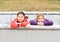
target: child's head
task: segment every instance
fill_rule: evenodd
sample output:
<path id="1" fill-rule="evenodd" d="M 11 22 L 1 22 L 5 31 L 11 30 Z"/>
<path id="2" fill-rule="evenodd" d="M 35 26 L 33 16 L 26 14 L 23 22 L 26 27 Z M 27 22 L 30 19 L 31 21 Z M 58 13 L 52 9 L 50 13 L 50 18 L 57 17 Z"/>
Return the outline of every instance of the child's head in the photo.
<path id="1" fill-rule="evenodd" d="M 38 14 L 37 17 L 37 21 L 39 22 L 43 22 L 45 19 L 43 14 Z"/>
<path id="2" fill-rule="evenodd" d="M 24 21 L 25 17 L 25 16 L 24 12 L 19 12 L 17 15 L 18 21 L 22 21 L 20 22 Z"/>

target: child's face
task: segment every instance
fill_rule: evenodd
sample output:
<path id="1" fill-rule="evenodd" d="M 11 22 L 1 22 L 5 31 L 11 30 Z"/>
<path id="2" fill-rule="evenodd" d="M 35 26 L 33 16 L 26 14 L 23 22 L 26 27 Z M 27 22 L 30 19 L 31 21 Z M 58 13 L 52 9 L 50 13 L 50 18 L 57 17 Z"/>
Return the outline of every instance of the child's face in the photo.
<path id="1" fill-rule="evenodd" d="M 44 21 L 44 17 L 42 16 L 40 16 L 37 18 L 38 22 L 43 22 Z"/>
<path id="2" fill-rule="evenodd" d="M 18 21 L 22 22 L 24 19 L 25 18 L 24 15 L 20 14 L 19 14 L 17 18 L 18 18 Z"/>

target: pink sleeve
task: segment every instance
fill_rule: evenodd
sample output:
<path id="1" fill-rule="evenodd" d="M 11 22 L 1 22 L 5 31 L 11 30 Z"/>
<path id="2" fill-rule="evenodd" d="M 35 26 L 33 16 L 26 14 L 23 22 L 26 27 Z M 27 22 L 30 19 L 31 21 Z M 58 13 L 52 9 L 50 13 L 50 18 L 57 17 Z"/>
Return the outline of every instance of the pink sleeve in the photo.
<path id="1" fill-rule="evenodd" d="M 12 21 L 10 25 L 11 28 L 18 28 L 18 24 L 14 21 Z"/>
<path id="2" fill-rule="evenodd" d="M 22 23 L 21 24 L 22 27 L 27 27 L 25 26 L 29 25 L 29 21 L 26 21 Z"/>

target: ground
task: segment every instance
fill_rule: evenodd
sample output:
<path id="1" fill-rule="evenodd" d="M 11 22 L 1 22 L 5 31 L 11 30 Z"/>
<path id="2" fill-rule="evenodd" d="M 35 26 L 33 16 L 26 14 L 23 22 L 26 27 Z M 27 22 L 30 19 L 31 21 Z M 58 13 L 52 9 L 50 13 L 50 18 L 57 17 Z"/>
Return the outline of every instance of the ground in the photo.
<path id="1" fill-rule="evenodd" d="M 47 11 L 51 12 L 55 11 L 59 11 L 60 13 L 60 0 L 0 0 L 0 11 L 45 11 L 43 12 Z"/>

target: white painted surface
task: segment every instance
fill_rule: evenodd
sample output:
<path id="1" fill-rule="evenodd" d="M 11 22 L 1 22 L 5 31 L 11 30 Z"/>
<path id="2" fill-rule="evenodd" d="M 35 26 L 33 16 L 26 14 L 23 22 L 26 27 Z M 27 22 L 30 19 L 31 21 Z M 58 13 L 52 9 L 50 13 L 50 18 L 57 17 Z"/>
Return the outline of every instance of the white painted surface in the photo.
<path id="1" fill-rule="evenodd" d="M 60 42 L 60 31 L 59 30 L 55 31 L 49 30 L 0 30 L 0 42 Z"/>

